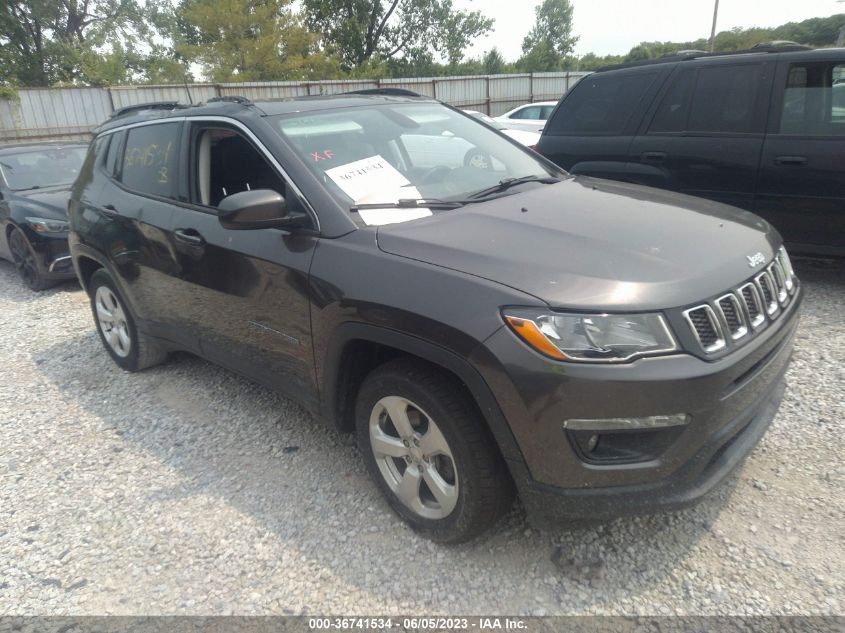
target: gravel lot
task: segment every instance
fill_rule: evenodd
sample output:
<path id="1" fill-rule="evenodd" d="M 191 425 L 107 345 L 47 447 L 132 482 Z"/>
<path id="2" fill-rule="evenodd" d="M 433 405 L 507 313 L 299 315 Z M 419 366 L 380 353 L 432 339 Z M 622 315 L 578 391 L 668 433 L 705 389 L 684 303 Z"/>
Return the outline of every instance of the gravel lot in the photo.
<path id="1" fill-rule="evenodd" d="M 518 507 L 493 531 L 469 545 L 447 548 L 419 539 L 391 514 L 371 484 L 351 442 L 316 423 L 298 406 L 233 374 L 188 355 L 178 355 L 162 366 L 139 374 L 125 374 L 113 364 L 97 340 L 86 297 L 73 282 L 38 295 L 24 288 L 7 262 L 0 266 L 0 614 L 494 614 L 842 614 L 845 586 L 845 264 L 798 262 L 808 292 L 787 397 L 773 426 L 740 472 L 698 507 L 678 513 L 624 520 L 596 528 L 549 532 L 532 530 Z"/>

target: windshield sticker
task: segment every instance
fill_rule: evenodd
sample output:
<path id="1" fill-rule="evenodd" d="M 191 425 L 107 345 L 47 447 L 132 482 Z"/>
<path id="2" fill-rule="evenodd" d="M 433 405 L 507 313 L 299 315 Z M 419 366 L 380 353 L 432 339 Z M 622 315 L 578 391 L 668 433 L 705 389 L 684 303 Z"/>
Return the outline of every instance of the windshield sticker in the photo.
<path id="1" fill-rule="evenodd" d="M 329 169 L 324 172 L 357 204 L 374 203 L 392 204 L 403 198 L 420 198 L 420 193 L 402 174 L 379 154 L 371 157 Z M 400 209 L 387 208 L 383 209 L 361 209 L 358 214 L 367 225 L 381 225 L 407 221 L 432 215 L 431 211 L 426 208 Z"/>

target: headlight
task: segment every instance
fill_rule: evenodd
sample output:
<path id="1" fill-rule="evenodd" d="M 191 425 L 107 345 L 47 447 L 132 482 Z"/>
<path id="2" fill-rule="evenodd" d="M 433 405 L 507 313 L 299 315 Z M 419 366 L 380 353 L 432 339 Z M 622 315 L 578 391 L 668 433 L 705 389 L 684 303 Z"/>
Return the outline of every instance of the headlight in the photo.
<path id="1" fill-rule="evenodd" d="M 506 309 L 503 313 L 506 322 L 517 335 L 535 350 L 557 360 L 588 362 L 624 362 L 638 357 L 672 353 L 678 350 L 677 344 L 663 316 L 659 314 L 564 314 L 527 309 Z"/>
<path id="2" fill-rule="evenodd" d="M 26 217 L 26 221 L 33 230 L 39 233 L 54 233 L 65 232 L 69 230 L 69 225 L 68 221 L 63 220 L 33 217 Z"/>

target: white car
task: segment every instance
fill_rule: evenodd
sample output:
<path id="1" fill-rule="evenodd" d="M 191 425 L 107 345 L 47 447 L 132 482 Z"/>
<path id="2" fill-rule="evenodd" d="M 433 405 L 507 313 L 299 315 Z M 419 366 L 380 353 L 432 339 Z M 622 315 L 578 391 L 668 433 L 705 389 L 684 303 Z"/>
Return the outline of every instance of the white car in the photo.
<path id="1" fill-rule="evenodd" d="M 494 118 L 503 124 L 508 128 L 528 131 L 541 132 L 557 102 L 551 101 L 524 104 L 505 113 Z"/>
<path id="2" fill-rule="evenodd" d="M 533 148 L 539 141 L 541 134 L 537 131 L 530 131 L 519 129 L 511 129 L 499 121 L 481 112 L 473 110 L 464 110 L 465 113 L 472 115 L 491 127 L 499 131 L 523 145 Z"/>

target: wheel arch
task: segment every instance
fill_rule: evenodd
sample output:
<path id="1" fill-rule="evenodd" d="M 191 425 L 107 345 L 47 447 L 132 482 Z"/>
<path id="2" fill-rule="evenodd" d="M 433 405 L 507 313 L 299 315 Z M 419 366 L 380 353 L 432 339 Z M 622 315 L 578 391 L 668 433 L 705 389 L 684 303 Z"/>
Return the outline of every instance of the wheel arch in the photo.
<path id="1" fill-rule="evenodd" d="M 107 262 L 102 259 L 97 252 L 89 248 L 76 244 L 71 244 L 71 253 L 73 257 L 73 263 L 82 289 L 87 293 L 89 292 L 90 279 L 96 270 L 100 269 L 104 269 L 114 276 Z"/>
<path id="2" fill-rule="evenodd" d="M 371 371 L 388 360 L 401 356 L 415 357 L 429 363 L 452 376 L 461 384 L 485 421 L 503 456 L 508 461 L 516 460 L 522 462 L 523 458 L 508 424 L 491 390 L 481 375 L 466 359 L 443 347 L 403 332 L 363 323 L 346 323 L 339 326 L 331 338 L 322 369 L 322 416 L 339 431 L 348 432 L 354 429 L 355 402 L 361 383 Z"/>

